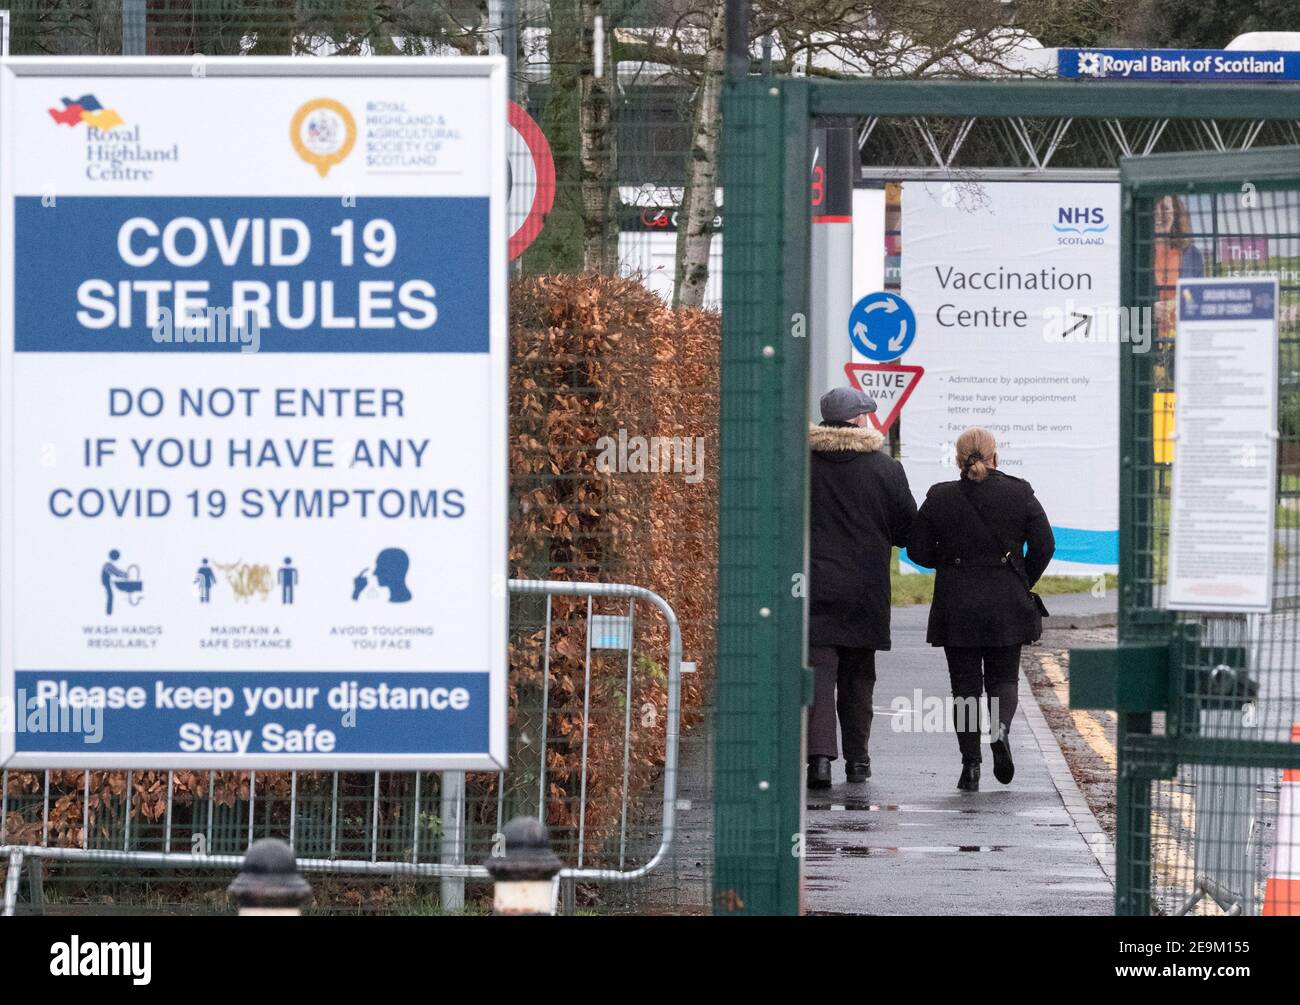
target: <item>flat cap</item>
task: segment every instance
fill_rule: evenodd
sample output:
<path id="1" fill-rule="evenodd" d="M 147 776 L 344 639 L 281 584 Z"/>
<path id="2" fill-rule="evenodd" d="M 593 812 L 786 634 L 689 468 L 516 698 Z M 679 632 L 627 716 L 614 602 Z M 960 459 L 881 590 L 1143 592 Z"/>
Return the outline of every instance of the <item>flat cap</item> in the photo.
<path id="1" fill-rule="evenodd" d="M 874 399 L 862 391 L 847 387 L 835 387 L 820 398 L 820 410 L 823 421 L 830 422 L 847 422 L 861 415 L 877 412 L 877 405 Z"/>

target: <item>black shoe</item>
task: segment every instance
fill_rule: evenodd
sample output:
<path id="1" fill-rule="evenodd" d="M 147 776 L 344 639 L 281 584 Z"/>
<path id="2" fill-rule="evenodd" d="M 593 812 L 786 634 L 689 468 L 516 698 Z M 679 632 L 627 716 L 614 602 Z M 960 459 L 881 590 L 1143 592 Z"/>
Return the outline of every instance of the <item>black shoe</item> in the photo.
<path id="1" fill-rule="evenodd" d="M 995 778 L 1002 784 L 1009 784 L 1013 779 L 1015 769 L 1010 749 L 1007 726 L 1000 724 L 997 734 L 990 744 L 994 765 L 993 770 Z"/>
<path id="2" fill-rule="evenodd" d="M 964 791 L 979 791 L 980 768 L 980 764 L 963 764 L 962 772 L 957 785 L 958 789 Z"/>
<path id="3" fill-rule="evenodd" d="M 830 787 L 832 778 L 831 771 L 831 758 L 821 755 L 815 755 L 808 758 L 807 775 L 807 786 L 808 790 L 821 789 L 826 789 Z"/>
<path id="4" fill-rule="evenodd" d="M 856 784 L 862 783 L 871 777 L 871 771 L 870 760 L 867 759 L 860 762 L 849 762 L 846 766 L 847 782 Z"/>

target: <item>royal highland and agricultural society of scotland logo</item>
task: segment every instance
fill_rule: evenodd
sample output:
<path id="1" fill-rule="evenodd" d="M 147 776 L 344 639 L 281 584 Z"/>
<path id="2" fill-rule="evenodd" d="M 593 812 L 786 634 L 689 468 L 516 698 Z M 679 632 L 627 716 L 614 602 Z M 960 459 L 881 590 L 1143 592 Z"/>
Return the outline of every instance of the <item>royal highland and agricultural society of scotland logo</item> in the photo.
<path id="1" fill-rule="evenodd" d="M 319 98 L 303 104 L 294 115 L 290 128 L 291 143 L 300 158 L 314 167 L 323 179 L 331 168 L 341 162 L 351 153 L 356 141 L 356 123 L 350 111 L 341 103 L 333 99 Z"/>
<path id="2" fill-rule="evenodd" d="M 63 109 L 51 108 L 47 111 L 57 124 L 73 127 L 83 123 L 102 132 L 107 132 L 125 124 L 125 121 L 115 109 L 105 108 L 93 94 L 86 94 L 75 100 L 66 97 L 62 98 Z"/>

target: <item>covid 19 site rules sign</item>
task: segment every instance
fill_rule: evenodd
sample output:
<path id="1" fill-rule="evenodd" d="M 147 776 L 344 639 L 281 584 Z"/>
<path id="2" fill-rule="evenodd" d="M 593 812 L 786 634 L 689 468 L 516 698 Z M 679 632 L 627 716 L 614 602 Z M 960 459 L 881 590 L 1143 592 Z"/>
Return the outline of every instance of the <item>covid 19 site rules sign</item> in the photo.
<path id="1" fill-rule="evenodd" d="M 506 752 L 506 63 L 500 59 L 113 59 L 11 59 L 0 70 L 0 528 L 0 762 L 20 766 L 497 769 Z"/>

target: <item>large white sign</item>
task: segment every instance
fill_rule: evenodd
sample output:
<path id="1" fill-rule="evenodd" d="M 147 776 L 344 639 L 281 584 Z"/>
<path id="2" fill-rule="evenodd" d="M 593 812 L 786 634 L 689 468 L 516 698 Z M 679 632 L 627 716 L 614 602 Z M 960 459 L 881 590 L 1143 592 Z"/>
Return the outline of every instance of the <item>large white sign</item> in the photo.
<path id="1" fill-rule="evenodd" d="M 0 689 L 0 763 L 30 766 L 304 768 L 494 768 L 505 763 L 506 556 L 505 63 L 503 59 L 9 59 L 0 72 L 0 376 Z"/>
<path id="2" fill-rule="evenodd" d="M 997 435 L 1001 470 L 1031 482 L 1052 523 L 1058 549 L 1049 573 L 1086 575 L 1115 570 L 1118 560 L 1117 470 L 1119 353 L 1115 341 L 1136 336 L 1119 316 L 1119 218 L 1117 185 L 1094 183 L 907 183 L 902 192 L 902 293 L 917 317 L 917 335 L 901 362 L 924 367 L 925 375 L 906 405 L 901 422 L 902 461 L 918 499 L 935 482 L 955 479 L 954 444 L 961 431 L 972 426 L 983 426 Z"/>
<path id="3" fill-rule="evenodd" d="M 1177 332 L 1175 340 L 1175 440 L 1169 545 L 1167 608 L 1174 609 L 1239 612 L 1269 612 L 1272 602 L 1276 492 L 1277 426 L 1278 279 L 1223 279 L 1179 280 L 1177 288 Z"/>

